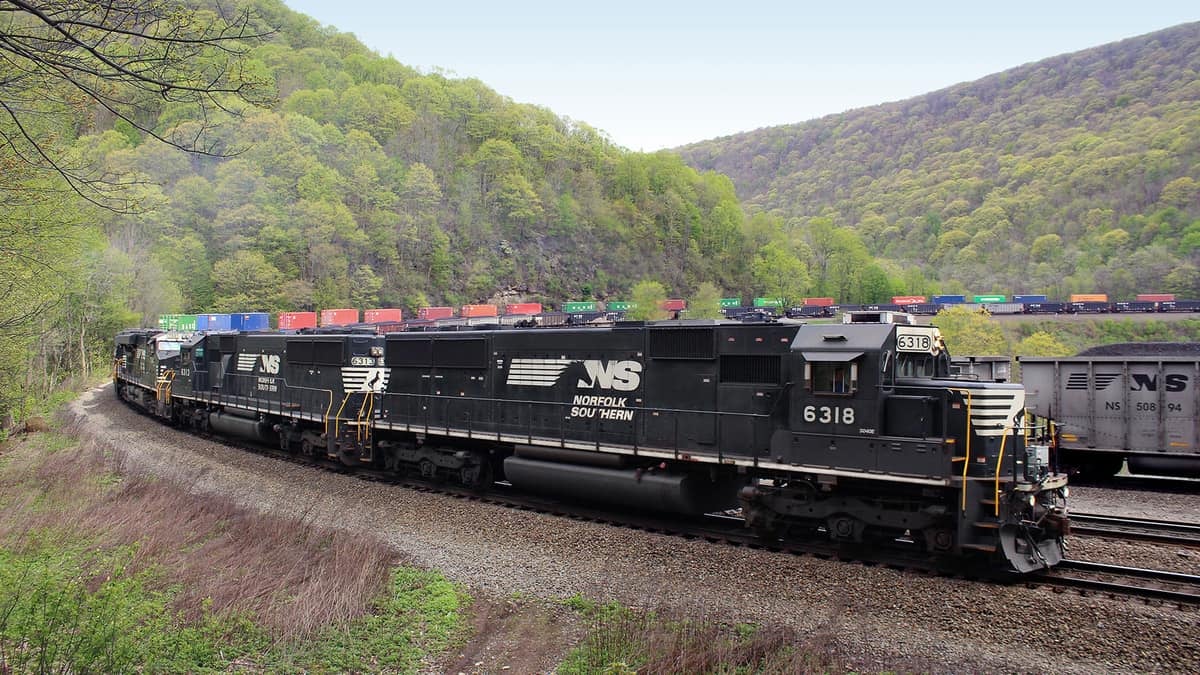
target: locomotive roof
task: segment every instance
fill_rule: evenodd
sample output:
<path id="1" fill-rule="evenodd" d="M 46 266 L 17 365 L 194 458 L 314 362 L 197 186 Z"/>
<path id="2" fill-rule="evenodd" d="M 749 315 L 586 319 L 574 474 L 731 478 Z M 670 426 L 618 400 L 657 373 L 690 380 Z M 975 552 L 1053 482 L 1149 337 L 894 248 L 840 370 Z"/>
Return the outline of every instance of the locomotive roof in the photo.
<path id="1" fill-rule="evenodd" d="M 860 353 L 866 351 L 879 351 L 891 336 L 895 328 L 895 324 L 806 324 L 798 330 L 791 347 L 792 351 L 817 352 Z"/>

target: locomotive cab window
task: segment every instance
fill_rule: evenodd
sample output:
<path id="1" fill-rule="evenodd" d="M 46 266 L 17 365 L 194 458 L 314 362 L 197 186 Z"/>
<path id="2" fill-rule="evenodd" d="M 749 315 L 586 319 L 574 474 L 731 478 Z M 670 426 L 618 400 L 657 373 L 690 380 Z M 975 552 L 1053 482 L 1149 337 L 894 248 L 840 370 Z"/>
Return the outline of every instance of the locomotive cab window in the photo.
<path id="1" fill-rule="evenodd" d="M 817 353 L 805 354 L 805 381 L 806 389 L 815 394 L 838 395 L 851 395 L 857 392 L 859 380 L 859 368 L 856 360 L 862 353 L 836 352 L 838 353 Z"/>

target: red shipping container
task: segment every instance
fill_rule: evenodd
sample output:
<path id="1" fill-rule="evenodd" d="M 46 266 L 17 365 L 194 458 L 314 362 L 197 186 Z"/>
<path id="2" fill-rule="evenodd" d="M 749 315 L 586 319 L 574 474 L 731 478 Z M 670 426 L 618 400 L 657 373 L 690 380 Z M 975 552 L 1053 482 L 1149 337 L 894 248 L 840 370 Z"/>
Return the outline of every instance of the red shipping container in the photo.
<path id="1" fill-rule="evenodd" d="M 477 305 L 464 305 L 461 307 L 460 316 L 464 318 L 489 317 L 498 316 L 498 309 L 495 305 L 483 304 Z"/>
<path id="2" fill-rule="evenodd" d="M 892 296 L 892 304 L 901 305 L 923 304 L 927 302 L 927 298 L 924 296 Z"/>
<path id="3" fill-rule="evenodd" d="M 1138 294 L 1135 298 L 1136 301 L 1151 302 L 1171 302 L 1176 300 L 1175 294 Z"/>
<path id="4" fill-rule="evenodd" d="M 834 298 L 830 297 L 815 297 L 804 299 L 803 305 L 808 306 L 813 306 L 828 307 L 835 304 Z"/>
<path id="5" fill-rule="evenodd" d="M 423 307 L 418 310 L 418 319 L 431 320 L 452 318 L 454 314 L 452 307 Z"/>
<path id="6" fill-rule="evenodd" d="M 359 322 L 359 313 L 357 309 L 329 309 L 321 311 L 320 317 L 322 326 L 336 326 L 354 324 Z"/>
<path id="7" fill-rule="evenodd" d="M 542 305 L 539 303 L 512 303 L 505 306 L 505 314 L 538 314 L 542 313 Z"/>
<path id="8" fill-rule="evenodd" d="M 660 306 L 663 310 L 670 311 L 682 311 L 686 309 L 686 300 L 682 299 L 669 299 L 662 302 Z"/>
<path id="9" fill-rule="evenodd" d="M 397 322 L 402 321 L 402 310 L 398 308 L 387 308 L 383 309 L 369 309 L 364 311 L 364 323 L 372 324 L 386 322 Z"/>
<path id="10" fill-rule="evenodd" d="M 317 314 L 314 312 L 284 312 L 279 314 L 278 327 L 281 330 L 297 330 L 303 328 L 315 328 L 317 325 Z"/>

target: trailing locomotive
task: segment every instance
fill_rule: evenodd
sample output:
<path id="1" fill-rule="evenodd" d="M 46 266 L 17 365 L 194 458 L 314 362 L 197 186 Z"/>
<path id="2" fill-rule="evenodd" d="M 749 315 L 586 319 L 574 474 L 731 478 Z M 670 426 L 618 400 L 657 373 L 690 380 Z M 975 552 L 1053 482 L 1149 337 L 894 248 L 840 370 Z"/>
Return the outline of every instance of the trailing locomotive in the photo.
<path id="1" fill-rule="evenodd" d="M 115 387 L 120 397 L 178 425 L 253 438 L 299 453 L 326 456 L 342 462 L 451 480 L 482 489 L 501 477 L 524 489 L 634 508 L 696 515 L 740 506 L 747 525 L 769 539 L 822 536 L 848 546 L 892 546 L 991 570 L 1027 572 L 1055 565 L 1064 553 L 1066 478 L 1049 470 L 1044 447 L 1028 445 L 1022 429 L 1024 390 L 1019 385 L 954 378 L 937 328 L 899 323 L 816 325 L 688 321 L 592 327 L 389 333 L 167 333 L 151 330 L 127 330 L 116 337 Z"/>

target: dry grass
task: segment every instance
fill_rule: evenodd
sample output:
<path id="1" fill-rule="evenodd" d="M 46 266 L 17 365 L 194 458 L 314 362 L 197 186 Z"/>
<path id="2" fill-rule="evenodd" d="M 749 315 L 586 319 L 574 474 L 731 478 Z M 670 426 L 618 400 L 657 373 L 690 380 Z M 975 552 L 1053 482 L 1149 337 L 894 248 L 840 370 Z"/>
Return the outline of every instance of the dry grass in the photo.
<path id="1" fill-rule="evenodd" d="M 304 637 L 331 625 L 344 624 L 367 611 L 384 586 L 398 556 L 378 541 L 297 521 L 247 511 L 220 497 L 191 495 L 185 486 L 141 476 L 115 476 L 109 468 L 122 463 L 91 441 L 74 448 L 9 453 L 0 475 L 1 506 L 16 517 L 0 518 L 0 545 L 17 550 L 34 538 L 62 537 L 65 542 L 84 541 L 98 548 L 135 546 L 131 572 L 151 568 L 161 571 L 162 584 L 176 588 L 175 609 L 197 618 L 208 603 L 214 613 L 249 612 L 277 638 Z M 51 434 L 24 443 L 45 443 Z"/>
<path id="2" fill-rule="evenodd" d="M 808 672 L 838 672 L 846 670 L 835 655 L 833 645 L 841 610 L 834 610 L 818 629 L 808 634 L 779 626 L 731 625 L 704 613 L 682 616 L 668 611 L 652 612 L 607 606 L 586 610 L 594 616 L 595 624 L 582 645 L 568 657 L 563 670 L 568 673 L 606 672 L 645 675 L 685 673 L 752 673 L 769 675 Z"/>

